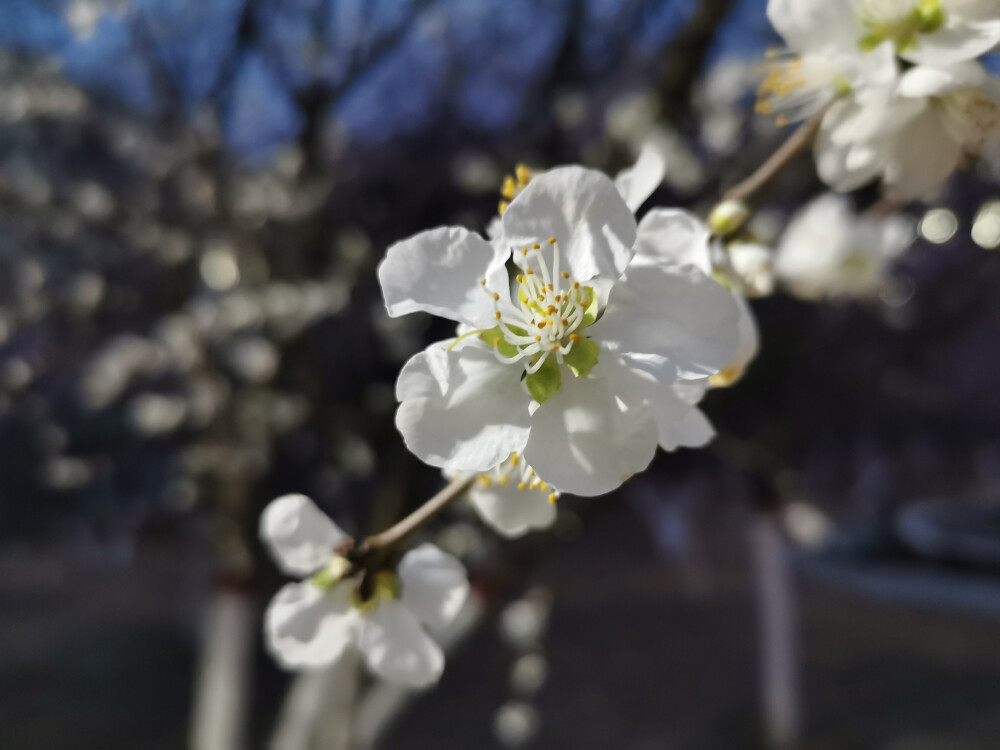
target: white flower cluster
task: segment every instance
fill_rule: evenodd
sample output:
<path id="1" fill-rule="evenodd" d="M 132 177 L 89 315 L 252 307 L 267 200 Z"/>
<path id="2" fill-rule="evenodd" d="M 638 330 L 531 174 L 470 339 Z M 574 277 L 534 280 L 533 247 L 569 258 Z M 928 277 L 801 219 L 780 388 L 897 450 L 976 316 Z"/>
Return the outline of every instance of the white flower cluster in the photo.
<path id="1" fill-rule="evenodd" d="M 1000 81 L 990 75 L 976 59 L 1000 44 L 1000 4 L 995 0 L 770 0 L 767 15 L 790 49 L 770 57 L 767 78 L 759 91 L 758 112 L 779 115 L 779 122 L 801 120 L 827 107 L 815 148 L 819 176 L 836 191 L 850 191 L 880 177 L 888 194 L 902 200 L 924 199 L 938 190 L 955 170 L 968 159 L 1000 160 Z"/>

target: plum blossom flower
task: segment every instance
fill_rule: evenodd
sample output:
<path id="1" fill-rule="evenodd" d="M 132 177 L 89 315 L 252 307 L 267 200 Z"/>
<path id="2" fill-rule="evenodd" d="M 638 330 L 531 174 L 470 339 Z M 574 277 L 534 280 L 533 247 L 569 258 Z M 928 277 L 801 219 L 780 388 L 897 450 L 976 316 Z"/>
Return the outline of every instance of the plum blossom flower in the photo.
<path id="1" fill-rule="evenodd" d="M 938 66 L 973 60 L 994 48 L 1000 41 L 1000 9 L 994 0 L 835 0 L 769 0 L 768 16 L 774 26 L 790 45 L 801 52 L 835 49 L 842 52 L 857 50 L 867 52 L 889 42 L 897 54 L 912 62 Z"/>
<path id="2" fill-rule="evenodd" d="M 273 597 L 265 615 L 265 635 L 268 648 L 282 666 L 295 670 L 317 669 L 333 665 L 350 646 L 361 651 L 370 670 L 381 678 L 419 688 L 437 681 L 443 671 L 444 654 L 424 628 L 440 629 L 448 625 L 463 607 L 468 593 L 468 580 L 460 562 L 431 544 L 423 544 L 405 553 L 394 572 L 354 572 L 350 562 L 333 551 L 350 538 L 304 495 L 286 495 L 271 502 L 260 517 L 260 536 L 283 573 L 305 577 L 301 582 L 287 584 Z"/>
<path id="3" fill-rule="evenodd" d="M 912 221 L 899 216 L 881 218 L 858 216 L 847 197 L 827 193 L 806 205 L 790 222 L 779 244 L 775 268 L 780 281 L 795 295 L 808 300 L 827 298 L 856 298 L 873 296 L 882 288 L 892 262 L 913 242 L 914 234 Z"/>
<path id="4" fill-rule="evenodd" d="M 817 165 L 821 178 L 838 192 L 853 190 L 879 176 L 892 196 L 905 199 L 924 199 L 941 187 L 951 174 L 968 158 L 985 158 L 992 163 L 1000 162 L 1000 81 L 990 76 L 978 62 L 968 62 L 945 67 L 916 66 L 907 71 L 893 89 L 872 90 L 849 101 L 839 102 L 828 112 L 816 143 Z"/>
<path id="5" fill-rule="evenodd" d="M 378 269 L 388 312 L 392 317 L 422 309 L 465 325 L 463 336 L 433 344 L 404 365 L 397 383 L 397 426 L 409 448 L 425 462 L 450 471 L 488 472 L 517 452 L 543 482 L 578 495 L 595 495 L 610 491 L 650 462 L 658 442 L 664 449 L 703 445 L 712 435 L 700 413 L 673 391 L 675 382 L 709 377 L 727 364 L 737 345 L 738 310 L 728 293 L 696 269 L 655 263 L 632 267 L 637 231 L 631 209 L 608 176 L 572 165 L 534 176 L 503 212 L 503 243 L 490 243 L 459 227 L 426 231 L 392 246 Z M 512 284 L 505 266 L 512 252 L 518 274 Z"/>

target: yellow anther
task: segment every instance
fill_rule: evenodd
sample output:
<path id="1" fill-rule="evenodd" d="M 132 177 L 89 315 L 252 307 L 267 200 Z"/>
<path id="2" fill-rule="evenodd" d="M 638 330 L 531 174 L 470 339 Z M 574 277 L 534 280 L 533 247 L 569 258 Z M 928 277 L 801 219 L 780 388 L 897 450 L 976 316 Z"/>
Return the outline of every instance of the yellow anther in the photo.
<path id="1" fill-rule="evenodd" d="M 557 351 L 560 347 L 559 348 L 559 344 L 554 344 L 550 347 L 553 351 Z"/>
<path id="2" fill-rule="evenodd" d="M 536 242 L 535 244 L 534 242 L 532 248 L 536 250 L 540 249 L 540 244 Z"/>
<path id="3" fill-rule="evenodd" d="M 511 462 L 512 466 L 516 466 L 520 462 L 520 458 L 517 454 L 516 452 L 512 452 L 511 457 Z"/>
<path id="4" fill-rule="evenodd" d="M 498 301 L 499 299 L 499 294 L 495 292 L 494 291 L 493 296 L 494 301 Z"/>
<path id="5" fill-rule="evenodd" d="M 484 475 L 480 475 L 479 479 L 481 483 L 484 487 L 490 487 L 492 484 L 492 480 L 488 476 Z"/>
<path id="6" fill-rule="evenodd" d="M 501 318 L 501 314 L 498 310 L 496 313 L 495 311 L 495 318 L 498 320 L 502 319 Z"/>
<path id="7" fill-rule="evenodd" d="M 522 255 L 525 256 L 528 254 L 528 248 L 524 248 L 522 251 Z M 529 272 L 530 274 L 530 271 Z"/>
<path id="8" fill-rule="evenodd" d="M 531 476 L 535 476 L 535 471 L 532 469 L 529 470 L 529 475 Z"/>
<path id="9" fill-rule="evenodd" d="M 487 280 L 485 279 L 481 279 L 479 283 L 482 285 L 485 285 L 487 282 Z"/>
<path id="10" fill-rule="evenodd" d="M 575 289 L 579 289 L 580 287 L 580 283 L 578 282 L 574 282 L 573 284 L 573 288 Z"/>
<path id="11" fill-rule="evenodd" d="M 569 322 L 567 318 L 563 318 L 562 317 L 561 322 L 564 327 L 567 327 L 569 324 Z"/>
<path id="12" fill-rule="evenodd" d="M 523 164 L 517 164 L 515 170 L 515 174 L 518 184 L 522 187 L 526 185 L 531 179 L 531 173 L 529 168 Z"/>
<path id="13" fill-rule="evenodd" d="M 571 341 L 577 341 L 581 338 L 580 335 L 576 334 L 571 334 L 569 337 Z"/>
<path id="14" fill-rule="evenodd" d="M 787 126 L 790 122 L 789 118 L 783 115 L 777 117 L 775 121 L 778 127 L 783 127 Z"/>
<path id="15" fill-rule="evenodd" d="M 564 279 L 568 279 L 569 277 L 569 273 L 565 271 L 564 270 L 561 274 L 561 275 Z"/>
<path id="16" fill-rule="evenodd" d="M 548 486 L 546 482 L 542 481 L 539 485 L 539 489 L 543 491 L 547 491 L 548 490 Z"/>
<path id="17" fill-rule="evenodd" d="M 562 296 L 560 295 L 556 295 L 555 298 L 555 302 L 561 302 L 562 298 Z"/>
<path id="18" fill-rule="evenodd" d="M 536 342 L 540 342 L 542 337 L 540 335 L 536 335 L 535 340 Z"/>
<path id="19" fill-rule="evenodd" d="M 558 495 L 554 492 L 550 493 L 548 497 L 550 504 L 555 504 L 557 500 Z"/>
<path id="20" fill-rule="evenodd" d="M 525 280 L 524 276 L 520 274 L 516 276 L 516 281 L 517 279 L 518 283 L 523 284 Z"/>
<path id="21" fill-rule="evenodd" d="M 506 486 L 509 482 L 509 476 L 505 475 L 500 478 L 499 482 L 502 486 Z"/>
<path id="22" fill-rule="evenodd" d="M 543 321 L 537 324 L 538 329 L 544 329 L 547 323 L 546 321 Z"/>
<path id="23" fill-rule="evenodd" d="M 509 202 L 505 200 L 501 200 L 498 204 L 498 213 L 502 216 L 505 212 L 509 206 Z"/>
<path id="24" fill-rule="evenodd" d="M 547 285 L 547 289 L 550 291 L 554 291 L 553 283 L 552 285 L 551 283 Z"/>
<path id="25" fill-rule="evenodd" d="M 550 244 L 554 244 L 558 241 L 557 240 L 555 237 L 551 237 L 548 239 L 548 243 Z"/>
<path id="26" fill-rule="evenodd" d="M 552 314 L 557 312 L 558 310 L 555 306 L 551 305 L 547 307 L 547 313 L 551 315 Z"/>
<path id="27" fill-rule="evenodd" d="M 525 270 L 526 275 L 533 275 L 534 273 L 535 272 L 531 269 L 529 268 Z"/>
<path id="28" fill-rule="evenodd" d="M 493 344 L 494 346 L 498 346 L 501 342 L 501 337 L 497 337 L 493 339 Z"/>
<path id="29" fill-rule="evenodd" d="M 507 175 L 502 183 L 501 194 L 503 198 L 510 200 L 514 198 L 517 192 L 517 186 L 514 177 Z"/>
<path id="30" fill-rule="evenodd" d="M 518 483 L 517 488 L 518 490 L 523 491 L 528 487 L 524 481 Z"/>

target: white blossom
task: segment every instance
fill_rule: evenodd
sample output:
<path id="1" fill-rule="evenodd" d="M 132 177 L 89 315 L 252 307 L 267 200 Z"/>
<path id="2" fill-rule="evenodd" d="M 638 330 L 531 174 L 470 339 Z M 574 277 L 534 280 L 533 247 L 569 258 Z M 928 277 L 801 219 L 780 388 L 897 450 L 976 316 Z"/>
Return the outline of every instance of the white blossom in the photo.
<path id="1" fill-rule="evenodd" d="M 349 647 L 360 650 L 369 669 L 379 677 L 418 688 L 438 681 L 445 661 L 440 648 L 424 628 L 443 629 L 457 616 L 468 595 L 468 583 L 462 563 L 430 544 L 423 544 L 405 553 L 394 572 L 353 573 L 351 564 L 333 551 L 350 539 L 304 495 L 286 495 L 271 502 L 261 516 L 260 536 L 283 572 L 308 578 L 285 586 L 274 596 L 265 615 L 265 635 L 268 649 L 282 666 L 298 671 L 330 667 Z"/>
<path id="2" fill-rule="evenodd" d="M 814 200 L 799 211 L 789 224 L 779 244 L 775 268 L 780 282 L 796 295 L 806 299 L 868 297 L 876 295 L 884 284 L 892 262 L 912 243 L 914 236 L 912 222 L 900 216 L 881 218 L 858 216 L 847 197 L 827 193 Z"/>
<path id="3" fill-rule="evenodd" d="M 443 228 L 421 233 L 390 248 L 378 271 L 390 316 L 422 309 L 464 324 L 462 337 L 433 344 L 404 365 L 397 384 L 397 425 L 409 448 L 424 461 L 450 471 L 489 472 L 517 452 L 546 483 L 577 495 L 594 495 L 610 491 L 648 464 L 658 443 L 666 449 L 703 445 L 713 434 L 702 414 L 673 390 L 677 382 L 709 378 L 727 364 L 737 346 L 739 310 L 728 293 L 694 267 L 640 261 L 633 267 L 637 230 L 631 208 L 610 179 L 598 172 L 570 165 L 537 175 L 513 198 L 503 215 L 503 242 L 491 244 L 462 228 Z M 513 289 L 505 268 L 512 251 L 518 274 Z M 632 206 L 644 201 L 643 190 L 626 186 Z M 668 216 L 657 231 L 674 242 Z M 642 172 L 629 177 L 652 188 Z M 677 225 L 678 237 L 686 237 L 686 227 Z"/>

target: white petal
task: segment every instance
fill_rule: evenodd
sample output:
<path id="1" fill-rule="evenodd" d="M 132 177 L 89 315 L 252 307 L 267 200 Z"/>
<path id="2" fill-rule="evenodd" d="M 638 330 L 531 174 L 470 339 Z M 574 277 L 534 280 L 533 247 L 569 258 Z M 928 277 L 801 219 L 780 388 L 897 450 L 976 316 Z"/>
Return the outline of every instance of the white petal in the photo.
<path id="1" fill-rule="evenodd" d="M 415 616 L 398 601 L 386 601 L 379 604 L 373 612 L 363 619 L 358 644 L 360 651 L 364 654 L 368 667 L 377 675 L 387 680 L 415 687 L 427 686 L 437 681 L 443 671 L 444 657 L 440 648 L 426 633 Z"/>
<path id="2" fill-rule="evenodd" d="M 962 156 L 962 145 L 950 135 L 942 120 L 935 111 L 930 109 L 914 120 L 892 140 L 887 161 L 884 182 L 893 194 L 901 198 L 916 200 L 929 197 L 942 186 L 958 167 Z"/>
<path id="3" fill-rule="evenodd" d="M 638 210 L 663 181 L 667 167 L 665 151 L 661 143 L 654 139 L 649 139 L 643 145 L 634 165 L 621 171 L 615 178 L 615 184 L 626 204 L 633 213 Z"/>
<path id="4" fill-rule="evenodd" d="M 418 311 L 426 312 L 480 328 L 488 328 L 493 326 L 493 300 L 479 283 L 485 277 L 489 291 L 508 294 L 509 286 L 504 265 L 509 255 L 508 249 L 500 244 L 492 245 L 478 235 L 459 227 L 443 227 L 423 232 L 391 246 L 377 271 L 389 315 L 395 317 Z"/>
<path id="5" fill-rule="evenodd" d="M 290 575 L 305 576 L 317 571 L 330 561 L 334 549 L 351 538 L 344 532 L 305 495 L 294 494 L 279 497 L 267 505 L 260 517 L 259 536 L 269 550 L 281 570 Z"/>
<path id="6" fill-rule="evenodd" d="M 707 275 L 712 273 L 709 244 L 710 231 L 700 219 L 689 212 L 678 209 L 667 209 L 658 208 L 648 211 L 638 225 L 635 257 L 629 267 L 633 268 L 642 264 L 674 263 L 682 265 L 691 264 Z"/>
<path id="7" fill-rule="evenodd" d="M 798 52 L 816 52 L 827 50 L 855 48 L 857 26 L 850 3 L 843 0 L 769 0 L 766 15 L 774 27 L 792 49 Z"/>
<path id="8" fill-rule="evenodd" d="M 649 414 L 639 409 L 628 408 L 617 399 L 604 378 L 577 378 L 567 374 L 558 393 L 541 405 L 534 415 L 532 428 L 523 456 L 540 478 L 566 492 L 582 496 L 600 495 L 615 489 L 631 475 L 645 469 L 654 455 L 657 441 L 655 425 Z"/>
<path id="9" fill-rule="evenodd" d="M 933 33 L 918 35 L 916 47 L 900 55 L 906 59 L 918 63 L 941 66 L 975 59 L 990 51 L 1000 43 L 1000 20 L 995 2 L 990 8 L 991 17 L 984 20 L 971 20 L 946 12 L 948 19 L 944 27 Z"/>
<path id="10" fill-rule="evenodd" d="M 725 366 L 735 353 L 738 343 L 738 308 L 729 291 L 693 267 L 644 266 L 629 272 L 626 278 L 612 289 L 606 313 L 587 331 L 599 344 L 631 366 L 651 372 L 661 381 L 669 384 L 679 379 L 710 376 Z"/>
<path id="11" fill-rule="evenodd" d="M 576 166 L 555 168 L 534 178 L 510 204 L 503 216 L 504 235 L 509 245 L 515 249 L 555 237 L 559 244 L 562 266 L 575 280 L 583 282 L 599 275 L 616 278 L 623 272 L 632 256 L 636 232 L 635 219 L 612 181 L 602 173 Z"/>
<path id="12" fill-rule="evenodd" d="M 910 69 L 901 77 L 898 87 L 898 92 L 901 96 L 915 98 L 922 97 L 939 96 L 966 86 L 977 87 L 985 81 L 988 75 L 982 66 L 974 62 L 968 62 L 945 67 L 918 66 Z"/>
<path id="13" fill-rule="evenodd" d="M 356 638 L 361 617 L 351 603 L 351 591 L 348 585 L 336 586 L 328 591 L 323 591 L 307 582 L 285 585 L 270 602 L 264 618 L 265 639 L 269 650 L 281 665 L 290 669 L 314 669 L 328 666 L 335 662 Z"/>
<path id="14" fill-rule="evenodd" d="M 523 369 L 498 362 L 486 346 L 469 345 L 450 351 L 439 343 L 412 357 L 404 366 L 397 381 L 397 397 L 401 402 L 396 415 L 396 424 L 408 448 L 424 462 L 440 468 L 481 472 L 492 469 L 515 451 L 520 451 L 527 439 L 529 423 L 528 406 L 530 399 L 521 386 L 520 376 Z"/>
<path id="15" fill-rule="evenodd" d="M 484 522 L 504 537 L 511 538 L 519 537 L 533 530 L 539 530 L 551 527 L 557 516 L 556 506 L 548 501 L 547 494 L 536 490 L 518 490 L 514 482 L 503 485 L 494 482 L 490 487 L 474 486 L 469 492 L 469 500 Z"/>
<path id="16" fill-rule="evenodd" d="M 815 155 L 818 174 L 825 183 L 838 192 L 848 192 L 856 189 L 875 179 L 884 166 L 882 151 L 860 151 L 852 141 L 840 142 L 853 137 L 857 130 L 848 120 L 858 113 L 858 105 L 852 101 L 835 102 L 825 117 L 815 145 Z M 870 157 L 865 161 L 859 161 L 856 155 L 860 153 L 865 153 Z"/>
<path id="17" fill-rule="evenodd" d="M 458 614 L 468 597 L 469 585 L 465 570 L 459 560 L 431 544 L 425 543 L 407 552 L 402 558 L 396 570 L 402 587 L 401 603 L 420 620 L 434 629 L 445 628 Z"/>

